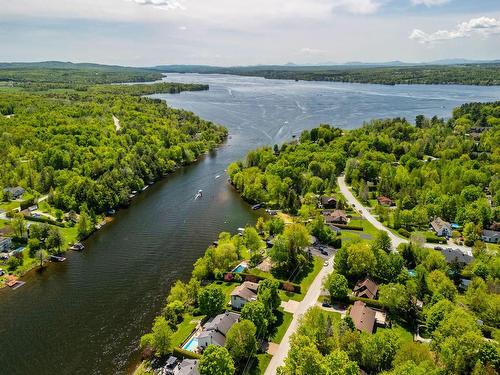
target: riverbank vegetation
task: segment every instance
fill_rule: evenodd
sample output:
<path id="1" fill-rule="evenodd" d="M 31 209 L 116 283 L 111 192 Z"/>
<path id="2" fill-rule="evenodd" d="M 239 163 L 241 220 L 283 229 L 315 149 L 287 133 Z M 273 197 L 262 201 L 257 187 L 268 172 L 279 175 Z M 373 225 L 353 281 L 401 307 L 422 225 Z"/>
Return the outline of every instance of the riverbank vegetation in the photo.
<path id="1" fill-rule="evenodd" d="M 452 84 L 475 85 L 500 85 L 500 63 L 495 63 L 483 64 L 443 65 L 388 66 L 384 67 L 336 66 L 277 66 L 221 67 L 199 66 L 172 66 L 158 67 L 158 70 L 168 72 L 182 72 L 229 74 L 263 77 L 269 79 L 279 79 L 313 81 L 324 81 L 379 84 L 393 85 L 398 84 Z"/>
<path id="2" fill-rule="evenodd" d="M 256 227 L 246 227 L 240 234 L 232 236 L 225 232 L 221 233 L 217 241 L 207 249 L 204 255 L 195 262 L 190 281 L 184 282 L 179 280 L 172 286 L 162 313 L 155 321 L 151 332 L 144 335 L 141 340 L 141 346 L 147 366 L 141 365 L 141 371 L 154 365 L 155 361 L 150 362 L 153 357 L 165 359 L 165 354 L 172 354 L 181 358 L 200 358 L 199 371 L 203 374 L 221 373 L 256 374 L 263 373 L 271 357 L 261 349 L 263 342 L 274 342 L 279 344 L 293 316 L 280 307 L 281 301 L 302 297 L 322 267 L 322 261 L 312 257 L 306 250 L 310 243 L 310 235 L 306 227 L 298 223 L 287 226 L 277 217 L 267 220 L 259 219 Z M 192 340 L 204 325 L 217 315 L 227 310 L 239 313 L 239 321 L 230 328 L 226 336 L 226 343 L 222 348 L 210 345 L 205 349 L 189 350 L 182 348 Z M 230 304 L 231 293 L 244 281 L 259 283 L 255 299 L 246 302 L 242 308 L 237 310 Z M 289 262 L 294 268 L 290 270 L 284 270 L 279 260 Z M 274 244 L 270 249 L 264 240 L 275 239 Z M 242 270 L 235 267 L 243 264 L 249 269 Z M 274 254 L 279 246 L 280 255 L 277 259 Z"/>
<path id="3" fill-rule="evenodd" d="M 302 133 L 299 139 L 281 146 L 265 147 L 250 152 L 244 161 L 234 163 L 227 169 L 231 181 L 246 200 L 274 209 L 281 208 L 312 225 L 326 221 L 331 212 L 322 207 L 324 197 L 333 198 L 334 209 L 350 211 L 337 189 L 336 178 L 343 173 L 354 192 L 387 225 L 397 229 L 404 229 L 412 241 L 393 252 L 390 239 L 385 232 L 372 232 L 372 240 L 356 239 L 345 241 L 335 256 L 334 273 L 324 280 L 324 293 L 331 298 L 324 303 L 332 304 L 346 315 L 341 319 L 331 318 L 329 308 L 314 307 L 305 314 L 291 340 L 291 348 L 281 374 L 357 374 L 359 370 L 390 375 L 411 374 L 494 374 L 500 370 L 500 334 L 498 285 L 500 274 L 498 246 L 487 246 L 482 240 L 483 229 L 495 229 L 500 217 L 499 203 L 500 102 L 465 104 L 455 110 L 449 120 L 417 116 L 415 126 L 401 118 L 373 121 L 356 130 L 345 131 L 325 125 Z M 473 245 L 471 259 L 447 259 L 442 252 L 422 246 L 431 221 L 438 217 L 454 223 L 455 241 Z M 387 315 L 384 325 L 369 331 L 356 329 L 349 307 L 355 300 Z M 356 296 L 349 291 L 366 278 L 378 284 L 378 292 L 370 298 Z M 344 215 L 349 224 L 342 224 L 341 238 L 346 227 L 352 227 L 354 218 Z"/>
<path id="4" fill-rule="evenodd" d="M 111 85 L 106 83 L 124 81 L 144 81 L 156 77 L 158 73 L 144 70 L 95 66 L 52 66 L 47 67 L 0 67 L 0 80 L 10 81 L 1 87 L 0 108 L 0 207 L 9 223 L 5 225 L 4 234 L 13 237 L 14 245 L 27 245 L 27 253 L 34 255 L 33 231 L 23 235 L 12 229 L 16 217 L 20 215 L 24 220 L 46 224 L 50 230 L 60 232 L 65 243 L 60 246 L 49 246 L 41 249 L 51 253 L 64 251 L 69 241 L 85 238 L 105 223 L 104 216 L 119 207 L 127 206 L 134 195 L 145 187 L 182 166 L 193 162 L 222 143 L 227 135 L 226 129 L 201 119 L 189 112 L 170 108 L 162 101 L 141 96 L 158 93 L 176 93 L 187 90 L 207 90 L 208 86 L 166 83 L 127 85 Z M 26 271 L 21 266 L 13 267 L 15 260 L 10 260 L 9 272 Z M 17 264 L 25 259 L 19 255 Z"/>

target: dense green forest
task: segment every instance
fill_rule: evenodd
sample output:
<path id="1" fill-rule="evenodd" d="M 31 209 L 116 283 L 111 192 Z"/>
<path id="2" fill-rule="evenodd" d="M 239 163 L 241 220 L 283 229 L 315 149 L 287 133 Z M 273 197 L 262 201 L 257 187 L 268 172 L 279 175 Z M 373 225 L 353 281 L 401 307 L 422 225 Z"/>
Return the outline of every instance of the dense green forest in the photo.
<path id="1" fill-rule="evenodd" d="M 283 208 L 295 214 L 301 209 L 307 213 L 300 200 L 309 194 L 323 194 L 335 192 L 337 175 L 345 171 L 346 179 L 359 194 L 362 200 L 369 201 L 380 195 L 389 197 L 396 202 L 397 208 L 394 212 L 396 229 L 403 227 L 408 230 L 428 226 L 429 219 L 435 216 L 463 225 L 470 223 L 484 227 L 500 219 L 498 204 L 500 200 L 499 156 L 500 152 L 500 102 L 486 104 L 472 103 L 456 108 L 452 118 L 446 121 L 435 117 L 430 120 L 418 115 L 415 127 L 404 119 L 374 120 L 357 130 L 345 131 L 325 125 L 302 133 L 299 141 L 279 146 L 261 148 L 249 153 L 244 161 L 229 165 L 228 172 L 233 183 L 247 200 L 258 203 L 264 202 L 270 207 Z M 387 212 L 380 208 L 383 221 L 391 221 Z"/>
<path id="2" fill-rule="evenodd" d="M 328 81 L 360 83 L 385 84 L 389 85 L 400 84 L 456 84 L 479 85 L 500 85 L 500 64 L 496 63 L 486 64 L 442 65 L 424 65 L 392 67 L 327 66 L 265 66 L 231 67 L 182 66 L 158 67 L 158 69 L 167 72 L 188 72 L 230 74 L 263 77 L 269 79 L 281 79 L 315 81 Z"/>
<path id="3" fill-rule="evenodd" d="M 96 64 L 78 64 L 59 62 L 44 62 L 42 63 L 0 63 L 0 81 L 22 83 L 28 83 L 39 82 L 63 85 L 68 88 L 78 84 L 93 84 L 154 81 L 163 78 L 160 72 L 149 69 L 102 65 Z"/>
<path id="4" fill-rule="evenodd" d="M 18 87 L 4 88 L 0 97 L 0 160 L 1 166 L 0 187 L 22 186 L 34 195 L 50 193 L 50 200 L 58 209 L 79 211 L 83 204 L 89 211 L 100 213 L 127 202 L 130 192 L 173 171 L 176 167 L 193 161 L 222 142 L 226 135 L 225 129 L 203 120 L 188 112 L 169 108 L 164 102 L 138 96 L 159 92 L 173 92 L 206 89 L 203 85 L 187 85 L 162 83 L 151 85 L 90 85 L 91 81 L 84 80 L 85 90 L 48 90 L 36 82 L 34 87 L 26 89 Z M 53 71 L 44 71 L 45 79 L 51 79 Z"/>

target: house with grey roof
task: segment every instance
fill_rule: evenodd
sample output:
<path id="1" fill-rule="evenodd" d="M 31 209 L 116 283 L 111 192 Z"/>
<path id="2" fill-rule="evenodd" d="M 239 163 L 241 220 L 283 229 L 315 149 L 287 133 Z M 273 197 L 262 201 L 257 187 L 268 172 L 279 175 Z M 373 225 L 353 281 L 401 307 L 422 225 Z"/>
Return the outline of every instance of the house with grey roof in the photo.
<path id="1" fill-rule="evenodd" d="M 205 325 L 201 333 L 197 336 L 198 344 L 199 349 L 203 349 L 212 344 L 212 345 L 225 346 L 226 337 L 227 333 L 232 326 L 238 321 L 240 316 L 238 313 L 230 312 L 227 312 L 220 314 L 215 317 L 207 323 Z"/>
<path id="2" fill-rule="evenodd" d="M 1 237 L 0 235 L 0 252 L 8 252 L 10 249 L 12 245 L 12 241 L 10 237 Z"/>
<path id="3" fill-rule="evenodd" d="M 10 195 L 14 199 L 18 199 L 25 193 L 25 189 L 19 186 L 15 187 L 8 187 L 3 189 L 3 192 Z"/>
<path id="4" fill-rule="evenodd" d="M 499 243 L 500 241 L 500 231 L 490 230 L 483 230 L 481 235 L 481 239 L 485 242 L 492 243 Z"/>
<path id="5" fill-rule="evenodd" d="M 249 281 L 245 281 L 240 285 L 235 288 L 231 293 L 231 306 L 236 309 L 240 309 L 248 302 L 255 301 L 257 297 L 258 283 L 254 283 Z"/>
<path id="6" fill-rule="evenodd" d="M 200 375 L 200 373 L 198 369 L 198 364 L 199 360 L 191 359 L 187 359 L 187 358 L 182 360 L 177 366 L 172 373 L 175 375 Z"/>
<path id="7" fill-rule="evenodd" d="M 448 247 L 449 248 L 444 248 L 439 251 L 444 255 L 447 263 L 459 263 L 465 265 L 470 264 L 474 259 L 474 258 L 470 252 L 466 252 L 459 249 L 452 248 Z"/>

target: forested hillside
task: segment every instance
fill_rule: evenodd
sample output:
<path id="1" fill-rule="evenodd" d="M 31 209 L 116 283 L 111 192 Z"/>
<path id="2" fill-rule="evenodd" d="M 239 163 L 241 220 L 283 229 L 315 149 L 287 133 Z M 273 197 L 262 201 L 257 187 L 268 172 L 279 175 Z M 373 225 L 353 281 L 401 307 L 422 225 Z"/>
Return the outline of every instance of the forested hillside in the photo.
<path id="1" fill-rule="evenodd" d="M 226 130 L 207 121 L 202 120 L 191 113 L 170 108 L 161 101 L 137 96 L 142 94 L 207 89 L 204 85 L 161 84 L 149 85 L 91 85 L 85 80 L 84 90 L 46 90 L 45 84 L 33 84 L 25 89 L 17 87 L 3 89 L 0 98 L 0 187 L 20 186 L 35 194 L 50 193 L 50 199 L 58 209 L 79 211 L 82 204 L 95 213 L 100 213 L 127 201 L 130 193 L 174 170 L 177 166 L 192 162 L 202 154 L 220 144 L 226 135 Z"/>
<path id="2" fill-rule="evenodd" d="M 442 65 L 422 65 L 393 67 L 325 66 L 263 66 L 229 67 L 191 66 L 173 66 L 157 67 L 160 71 L 171 72 L 185 72 L 231 74 L 249 76 L 256 76 L 271 79 L 280 79 L 314 81 L 327 81 L 394 85 L 399 84 L 454 84 L 477 85 L 500 85 L 500 64 L 496 63 L 486 64 Z"/>
<path id="3" fill-rule="evenodd" d="M 375 194 L 388 196 L 397 202 L 398 226 L 412 227 L 427 226 L 430 217 L 439 216 L 463 225 L 469 222 L 483 226 L 499 220 L 500 184 L 499 174 L 500 170 L 500 102 L 486 104 L 475 103 L 463 105 L 455 110 L 451 119 L 447 121 L 435 117 L 430 120 L 418 115 L 415 126 L 400 118 L 384 120 L 375 120 L 356 130 L 344 131 L 325 125 L 302 133 L 300 141 L 273 148 L 266 147 L 250 152 L 244 162 L 233 163 L 228 170 L 232 181 L 246 199 L 252 202 L 264 202 L 272 207 L 283 207 L 295 214 L 301 207 L 300 197 L 304 197 L 307 193 L 322 194 L 334 191 L 336 176 L 345 171 L 346 179 L 361 196 L 365 200 L 373 199 Z"/>

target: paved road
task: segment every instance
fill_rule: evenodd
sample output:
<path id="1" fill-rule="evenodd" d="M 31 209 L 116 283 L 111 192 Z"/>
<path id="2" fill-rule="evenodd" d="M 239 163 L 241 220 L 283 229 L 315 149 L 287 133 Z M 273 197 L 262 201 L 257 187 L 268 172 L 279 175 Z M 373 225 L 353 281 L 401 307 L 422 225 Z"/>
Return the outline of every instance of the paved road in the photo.
<path id="1" fill-rule="evenodd" d="M 311 307 L 315 305 L 321 293 L 322 287 L 322 281 L 324 277 L 333 271 L 333 257 L 331 257 L 328 262 L 329 262 L 328 266 L 323 267 L 314 280 L 297 309 L 289 326 L 275 354 L 272 358 L 265 372 L 265 375 L 275 375 L 278 367 L 282 366 L 287 355 L 290 345 L 289 341 L 290 337 L 297 329 L 300 316 L 306 312 Z"/>
<path id="2" fill-rule="evenodd" d="M 409 241 L 394 234 L 371 214 L 369 210 L 358 201 L 351 192 L 345 182 L 345 176 L 340 176 L 337 180 L 340 191 L 344 196 L 346 200 L 350 205 L 354 205 L 357 211 L 363 215 L 373 226 L 379 230 L 384 231 L 388 234 L 392 242 L 393 248 L 395 249 L 402 243 L 408 243 Z M 472 256 L 472 252 L 470 247 L 453 244 L 446 245 L 438 245 L 444 247 L 452 247 L 453 249 L 457 249 Z M 424 246 L 428 248 L 434 248 L 438 244 L 429 243 L 425 243 Z"/>

